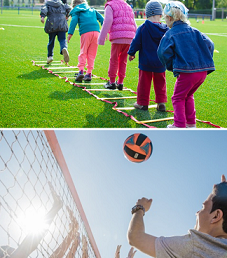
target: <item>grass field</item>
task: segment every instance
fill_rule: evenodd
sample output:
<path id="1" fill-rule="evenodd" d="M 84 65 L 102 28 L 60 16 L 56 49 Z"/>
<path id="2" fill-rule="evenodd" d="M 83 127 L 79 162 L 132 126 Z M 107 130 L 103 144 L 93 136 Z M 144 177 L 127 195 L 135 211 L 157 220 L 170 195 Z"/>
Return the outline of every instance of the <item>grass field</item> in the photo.
<path id="1" fill-rule="evenodd" d="M 45 70 L 32 64 L 32 60 L 46 60 L 48 36 L 43 29 L 43 25 L 40 21 L 39 12 L 21 11 L 19 15 L 16 11 L 4 10 L 0 17 L 0 27 L 5 29 L 0 31 L 1 60 L 0 67 L 0 85 L 1 89 L 0 128 L 144 128 L 144 126 L 136 123 L 131 119 L 113 110 L 113 105 L 96 99 L 81 89 L 70 84 L 49 73 Z M 227 129 L 227 110 L 226 106 L 227 92 L 227 51 L 226 47 L 227 27 L 227 22 L 219 20 L 213 21 L 205 20 L 204 24 L 191 19 L 191 25 L 208 34 L 215 44 L 215 48 L 220 53 L 214 53 L 216 71 L 209 75 L 204 83 L 195 94 L 195 99 L 197 118 L 204 121 L 208 121 Z M 107 74 L 110 54 L 110 42 L 106 42 L 105 46 L 99 46 L 93 74 L 101 77 L 108 78 Z M 168 112 L 162 113 L 153 108 L 148 111 L 128 110 L 127 114 L 134 116 L 138 121 L 174 116 Z M 136 91 L 138 78 L 138 58 L 128 64 L 124 86 Z M 80 49 L 79 45 L 80 39 L 78 31 L 75 31 L 68 48 L 70 55 L 70 65 L 76 66 Z M 167 81 L 168 97 L 167 110 L 173 110 L 171 101 L 175 80 L 171 72 L 166 73 Z M 130 93 L 116 91 L 118 92 L 96 92 L 97 97 L 112 97 L 124 96 Z M 126 107 L 133 106 L 135 99 L 122 99 L 118 101 L 118 107 Z M 173 121 L 167 121 L 148 124 L 159 128 L 164 128 Z M 54 60 L 61 60 L 58 41 L 56 40 L 54 55 Z M 215 128 L 208 124 L 197 122 L 197 128 Z M 154 99 L 154 93 L 151 89 L 151 99 Z M 91 82 L 100 82 L 100 79 L 95 79 Z M 144 21 L 137 21 L 138 26 Z"/>

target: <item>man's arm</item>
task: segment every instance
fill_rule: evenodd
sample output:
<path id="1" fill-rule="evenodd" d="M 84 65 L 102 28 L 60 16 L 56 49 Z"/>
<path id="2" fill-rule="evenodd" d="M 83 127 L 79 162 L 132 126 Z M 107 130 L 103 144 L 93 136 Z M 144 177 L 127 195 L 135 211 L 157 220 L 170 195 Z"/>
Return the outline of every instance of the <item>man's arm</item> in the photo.
<path id="1" fill-rule="evenodd" d="M 155 247 L 155 243 L 156 237 L 145 233 L 145 228 L 143 219 L 144 213 L 144 211 L 140 209 L 133 214 L 129 225 L 127 237 L 128 237 L 129 244 L 133 246 L 142 252 L 154 257 L 156 256 Z M 136 204 L 138 205 L 142 205 L 144 208 L 146 213 L 149 210 L 151 205 L 152 199 L 149 200 L 145 198 L 141 198 L 143 199 L 138 200 Z"/>

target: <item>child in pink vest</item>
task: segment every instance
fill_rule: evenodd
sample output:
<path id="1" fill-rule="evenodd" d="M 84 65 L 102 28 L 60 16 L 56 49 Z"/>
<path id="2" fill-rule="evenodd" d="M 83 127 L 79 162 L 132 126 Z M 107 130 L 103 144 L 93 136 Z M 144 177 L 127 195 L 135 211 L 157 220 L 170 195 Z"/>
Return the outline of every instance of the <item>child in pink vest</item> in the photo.
<path id="1" fill-rule="evenodd" d="M 127 58 L 127 53 L 129 49 L 132 39 L 134 38 L 137 27 L 134 18 L 134 14 L 132 8 L 123 0 L 108 0 L 105 6 L 105 16 L 104 21 L 98 40 L 98 45 L 104 45 L 108 32 L 109 34 L 109 39 L 111 43 L 111 53 L 108 72 L 109 80 L 104 86 L 105 88 L 110 89 L 114 89 L 123 90 L 123 81 L 125 77 L 126 72 Z M 118 74 L 118 82 L 115 81 Z"/>

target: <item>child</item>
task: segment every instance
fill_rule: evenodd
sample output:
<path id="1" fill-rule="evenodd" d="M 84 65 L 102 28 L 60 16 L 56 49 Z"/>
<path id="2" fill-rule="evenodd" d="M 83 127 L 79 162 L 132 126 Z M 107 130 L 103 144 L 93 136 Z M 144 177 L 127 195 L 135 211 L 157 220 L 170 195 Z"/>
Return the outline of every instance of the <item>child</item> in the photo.
<path id="1" fill-rule="evenodd" d="M 41 22 L 44 23 L 44 19 L 47 15 L 47 19 L 45 25 L 45 29 L 44 27 L 45 32 L 49 34 L 49 42 L 47 46 L 48 53 L 47 58 L 47 64 L 51 63 L 53 60 L 53 53 L 55 40 L 56 35 L 60 44 L 60 54 L 62 54 L 64 58 L 64 60 L 67 64 L 69 61 L 69 54 L 67 48 L 66 33 L 68 30 L 68 26 L 66 18 L 67 18 L 71 9 L 70 5 L 64 4 L 63 4 L 61 0 L 47 0 L 45 4 L 41 9 L 40 15 L 41 17 Z"/>
<path id="2" fill-rule="evenodd" d="M 165 18 L 167 25 L 171 28 L 161 40 L 158 50 L 158 56 L 163 65 L 177 77 L 172 98 L 172 102 L 174 110 L 174 125 L 168 125 L 168 128 L 183 128 L 187 127 L 194 128 L 196 127 L 196 116 L 193 93 L 194 93 L 204 81 L 207 75 L 215 70 L 213 59 L 214 44 L 207 36 L 196 29 L 189 26 L 187 18 L 188 9 L 180 1 L 169 1 L 166 5 L 164 9 Z"/>
<path id="3" fill-rule="evenodd" d="M 85 0 L 73 0 L 73 10 L 69 13 L 72 17 L 68 33 L 68 42 L 69 42 L 75 30 L 77 23 L 79 24 L 79 33 L 81 37 L 80 40 L 81 45 L 80 48 L 80 53 L 78 57 L 78 64 L 79 72 L 76 78 L 76 81 L 82 81 L 84 78 L 84 81 L 91 81 L 92 73 L 94 66 L 94 62 L 96 57 L 98 45 L 98 37 L 100 32 L 100 28 L 98 20 L 102 26 L 104 19 L 101 14 L 94 9 L 90 8 Z M 84 69 L 86 65 L 87 60 L 87 72 L 84 77 Z"/>
<path id="4" fill-rule="evenodd" d="M 123 90 L 123 81 L 125 77 L 127 61 L 127 53 L 131 42 L 135 35 L 136 30 L 137 26 L 134 20 L 134 16 L 132 8 L 123 0 L 108 0 L 105 6 L 105 14 L 104 23 L 99 36 L 98 43 L 100 45 L 104 45 L 107 34 L 109 32 L 109 39 L 111 43 L 111 54 L 109 64 L 108 75 L 110 79 L 104 86 L 105 88 L 110 89 L 114 89 Z M 118 71 L 118 81 L 116 84 L 115 82 Z"/>
<path id="5" fill-rule="evenodd" d="M 152 79 L 153 79 L 153 82 L 155 94 L 155 101 L 157 104 L 157 111 L 166 111 L 165 102 L 167 102 L 166 82 L 165 73 L 165 67 L 161 63 L 157 55 L 157 51 L 159 43 L 161 39 L 168 29 L 167 25 L 159 22 L 162 16 L 163 9 L 159 1 L 155 0 L 152 0 L 147 3 L 145 8 L 145 12 L 147 19 L 137 30 L 136 35 L 131 44 L 130 48 L 128 52 L 129 56 L 129 61 L 132 61 L 135 57 L 135 53 L 139 50 L 139 78 L 137 90 L 137 102 L 133 104 L 135 108 L 142 110 L 148 110 L 148 107 L 150 99 L 150 91 Z"/>

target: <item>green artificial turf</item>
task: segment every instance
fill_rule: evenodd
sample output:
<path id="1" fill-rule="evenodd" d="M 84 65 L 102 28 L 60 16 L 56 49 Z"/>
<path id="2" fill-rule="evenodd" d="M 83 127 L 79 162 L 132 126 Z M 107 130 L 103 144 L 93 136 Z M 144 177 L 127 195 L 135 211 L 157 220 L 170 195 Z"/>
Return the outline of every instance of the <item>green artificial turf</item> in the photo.
<path id="1" fill-rule="evenodd" d="M 44 32 L 38 11 L 20 11 L 4 10 L 0 16 L 0 27 L 5 29 L 0 31 L 1 42 L 0 85 L 1 89 L 0 128 L 145 128 L 131 119 L 112 109 L 113 105 L 99 100 L 81 89 L 49 73 L 45 70 L 32 64 L 32 60 L 39 61 L 46 60 L 47 51 L 48 35 Z M 219 20 L 213 21 L 205 20 L 204 24 L 191 19 L 191 25 L 208 34 L 215 44 L 215 48 L 220 53 L 214 53 L 216 71 L 209 75 L 203 84 L 195 94 L 195 99 L 197 118 L 227 128 L 227 120 L 226 98 L 227 94 L 226 82 L 227 78 L 226 51 L 227 22 Z M 111 44 L 107 40 L 104 46 L 99 46 L 93 74 L 108 79 L 108 70 Z M 138 79 L 138 53 L 136 59 L 128 63 L 124 86 L 136 91 Z M 174 116 L 168 112 L 158 112 L 155 108 L 145 112 L 136 109 L 125 111 L 140 121 Z M 70 65 L 76 66 L 78 61 L 78 55 L 80 51 L 80 37 L 77 29 L 68 46 L 70 57 Z M 171 101 L 175 80 L 171 72 L 166 73 L 167 81 L 168 97 L 167 110 L 173 110 Z M 96 97 L 111 97 L 132 96 L 132 93 L 116 91 L 118 92 L 95 92 Z M 135 99 L 126 99 L 117 101 L 119 107 L 133 106 Z M 60 47 L 56 38 L 54 54 L 54 60 L 58 61 L 63 58 L 59 53 Z M 149 123 L 149 125 L 159 128 L 166 128 L 172 121 Z M 197 128 L 215 128 L 207 124 L 197 122 Z M 101 82 L 101 79 L 93 79 L 92 82 Z M 151 93 L 151 99 L 155 98 L 152 88 Z M 144 21 L 137 21 L 138 26 Z M 88 84 L 87 88 L 93 88 Z"/>

